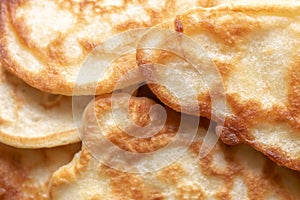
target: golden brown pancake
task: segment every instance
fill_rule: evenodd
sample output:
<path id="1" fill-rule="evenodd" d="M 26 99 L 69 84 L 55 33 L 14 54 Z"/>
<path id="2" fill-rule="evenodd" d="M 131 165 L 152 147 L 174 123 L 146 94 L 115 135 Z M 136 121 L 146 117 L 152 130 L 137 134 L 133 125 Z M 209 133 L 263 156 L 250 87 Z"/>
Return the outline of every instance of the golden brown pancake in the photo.
<path id="1" fill-rule="evenodd" d="M 36 0 L 14 1 L 3 0 L 1 4 L 0 35 L 0 53 L 3 60 L 3 66 L 30 85 L 43 91 L 57 94 L 72 95 L 78 73 L 85 60 L 95 47 L 117 34 L 132 29 L 152 26 L 172 17 L 176 14 L 197 6 L 208 6 L 212 5 L 212 0 L 199 0 L 201 1 L 189 0 L 141 1 L 93 1 L 57 0 L 53 1 L 47 0 Z M 97 70 L 103 72 L 97 86 L 97 94 L 111 93 L 115 88 L 119 79 L 132 69 L 136 68 L 135 57 L 135 53 L 129 53 L 118 58 L 111 64 L 109 68 L 101 67 Z M 94 94 L 93 87 L 96 83 L 92 80 L 78 85 L 76 90 L 76 94 Z M 119 51 L 117 46 L 110 44 L 109 47 L 105 47 L 99 53 L 108 52 L 107 57 L 102 59 L 111 61 L 109 55 L 109 51 Z M 134 45 L 138 38 L 132 35 L 131 41 L 127 46 Z M 137 74 L 132 81 L 141 82 Z M 92 58 L 96 62 L 100 62 L 96 58 Z"/>
<path id="2" fill-rule="evenodd" d="M 57 170 L 60 167 L 71 161 L 74 155 L 80 148 L 80 144 L 74 144 L 66 146 L 49 149 L 42 149 L 30 150 L 18 149 L 1 144 L 0 145 L 0 200 L 31 200 L 35 199 L 40 200 L 49 199 L 49 180 L 53 172 Z"/>
<path id="3" fill-rule="evenodd" d="M 0 64 L 0 142 L 13 146 L 23 148 L 37 148 L 50 147 L 74 143 L 79 141 L 79 135 L 73 119 L 72 108 L 72 98 L 59 95 L 56 95 L 45 93 L 31 87 L 18 78 L 3 69 Z"/>
<path id="4" fill-rule="evenodd" d="M 300 3 L 292 5 L 260 5 L 252 6 L 248 5 L 238 6 L 230 5 L 207 9 L 201 8 L 180 15 L 173 21 L 162 24 L 151 30 L 140 40 L 137 56 L 141 71 L 149 84 L 151 89 L 163 103 L 176 110 L 191 114 L 205 116 L 218 121 L 219 118 L 225 118 L 225 125 L 223 131 L 218 128 L 218 133 L 223 141 L 228 144 L 244 143 L 249 144 L 263 153 L 279 164 L 300 171 L 300 165 L 300 60 Z M 221 87 L 226 95 L 226 101 L 220 97 L 222 92 Z M 199 69 L 192 67 L 191 62 L 198 64 Z M 210 106 L 214 100 L 214 107 Z M 213 116 L 218 112 L 218 117 Z M 197 111 L 198 103 L 200 107 Z M 210 98 L 213 94 L 214 99 Z"/>
<path id="5" fill-rule="evenodd" d="M 199 160 L 198 153 L 199 148 L 207 131 L 205 124 L 202 120 L 198 135 L 189 148 L 181 157 L 176 153 L 185 147 L 182 143 L 171 148 L 175 161 L 167 166 L 148 173 L 130 173 L 117 170 L 112 166 L 104 165 L 95 158 L 97 153 L 113 157 L 110 158 L 116 161 L 118 156 L 109 150 L 90 153 L 91 149 L 84 145 L 81 152 L 77 154 L 71 162 L 55 172 L 50 183 L 51 196 L 52 200 L 78 199 L 82 200 L 89 199 L 99 200 L 104 199 L 148 200 L 153 199 L 176 199 L 180 200 L 203 199 L 247 199 L 251 200 L 262 199 L 271 200 L 276 199 L 300 199 L 300 178 L 299 173 L 285 168 L 279 167 L 262 154 L 245 145 L 230 147 L 218 142 L 207 157 Z M 101 133 L 115 145 L 129 152 L 146 153 L 157 151 L 170 143 L 180 126 L 180 114 L 168 109 L 168 118 L 163 129 L 154 136 L 142 139 L 130 136 L 125 133 L 120 129 L 126 122 L 121 121 L 117 125 L 112 116 L 111 96 L 107 95 L 96 100 L 95 104 L 90 104 L 87 108 L 84 115 L 83 135 L 91 135 L 95 138 Z M 144 126 L 150 123 L 149 111 L 154 102 L 146 98 L 132 97 L 129 108 L 129 114 L 132 120 L 139 125 Z M 142 172 L 144 167 L 150 165 L 158 165 L 168 158 L 168 154 L 158 153 L 156 158 L 126 160 L 130 164 L 136 167 L 137 172 Z M 115 112 L 122 114 L 123 103 L 122 96 L 115 99 L 122 103 L 117 104 Z M 95 125 L 92 118 L 95 114 L 98 119 Z M 99 129 L 94 128 L 98 125 Z"/>

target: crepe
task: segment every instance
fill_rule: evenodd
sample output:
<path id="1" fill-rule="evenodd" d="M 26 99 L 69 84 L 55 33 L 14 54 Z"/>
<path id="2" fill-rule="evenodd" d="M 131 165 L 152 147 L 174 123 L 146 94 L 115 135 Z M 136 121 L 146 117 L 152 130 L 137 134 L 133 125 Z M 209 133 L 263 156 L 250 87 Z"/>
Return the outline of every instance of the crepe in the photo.
<path id="1" fill-rule="evenodd" d="M 72 98 L 42 92 L 29 86 L 21 80 L 4 70 L 0 64 L 0 136 L 0 142 L 13 146 L 23 148 L 35 148 L 50 147 L 79 142 L 79 135 L 73 119 L 72 108 Z"/>
<path id="2" fill-rule="evenodd" d="M 117 54 L 120 49 L 129 48 L 134 51 L 137 39 L 136 34 L 129 35 L 127 39 L 121 39 L 114 35 L 128 30 L 152 26 L 172 17 L 176 14 L 197 6 L 208 6 L 212 4 L 210 0 L 190 1 L 181 0 L 173 1 L 169 0 L 163 1 L 149 1 L 145 2 L 127 1 L 114 2 L 110 1 L 76 1 L 70 0 L 42 1 L 38 0 L 12 1 L 1 1 L 0 39 L 0 50 L 4 67 L 22 79 L 30 85 L 43 91 L 57 94 L 72 95 L 75 87 L 75 94 L 94 94 L 97 85 L 96 94 L 111 93 L 115 88 L 119 79 L 129 71 L 136 68 L 135 54 L 129 51 L 122 56 Z M 85 71 L 94 69 L 100 74 L 95 78 L 90 78 L 82 83 L 76 79 L 83 77 L 79 70 L 84 65 L 84 61 L 96 46 L 104 43 L 110 38 L 116 38 L 98 49 L 99 54 L 106 54 L 101 58 L 91 56 L 91 61 L 95 66 L 86 66 Z M 140 82 L 139 73 L 132 78 L 133 83 Z M 87 76 L 94 76 L 93 71 Z"/>
<path id="3" fill-rule="evenodd" d="M 125 128 L 126 122 L 120 121 L 116 123 L 112 113 L 124 114 L 124 95 L 114 97 L 117 103 L 112 107 L 111 96 L 107 95 L 97 99 L 86 108 L 83 120 L 83 138 L 85 138 L 81 152 L 77 154 L 71 162 L 55 172 L 51 180 L 50 193 L 52 200 L 77 199 L 113 199 L 139 200 L 146 199 L 176 199 L 180 200 L 187 199 L 289 199 L 300 199 L 300 178 L 299 173 L 278 166 L 262 154 L 245 145 L 230 147 L 218 142 L 208 156 L 200 160 L 198 153 L 204 137 L 207 132 L 207 121 L 200 120 L 200 124 L 197 135 L 188 149 L 180 156 L 180 151 L 185 149 L 185 143 L 181 142 L 169 148 L 171 154 L 164 154 L 168 151 L 158 152 L 171 143 L 180 127 L 180 114 L 167 109 L 168 119 L 163 128 L 154 136 L 142 139 L 130 136 L 131 132 L 124 133 L 120 127 Z M 148 98 L 132 97 L 128 108 L 130 119 L 138 125 L 144 127 L 150 122 L 149 109 L 156 104 Z M 98 140 L 98 153 L 92 143 L 99 137 L 99 133 L 103 135 L 116 146 L 128 152 L 134 152 L 139 154 L 157 152 L 156 157 L 152 156 L 135 159 L 124 160 L 110 148 L 104 145 L 105 143 Z M 172 157 L 176 159 L 168 165 L 150 172 L 143 173 L 145 168 L 159 165 Z M 102 163 L 111 160 L 123 162 L 123 171 L 117 170 L 118 165 L 107 165 Z M 102 154 L 107 156 L 108 160 L 97 160 Z M 136 169 L 135 173 L 128 173 L 130 166 Z M 188 131 L 193 124 L 185 129 L 187 135 L 192 133 Z M 153 116 L 152 123 L 160 119 Z M 131 131 L 136 128 L 126 127 Z M 92 118 L 97 116 L 97 122 Z"/>
<path id="4" fill-rule="evenodd" d="M 67 146 L 49 149 L 27 150 L 13 148 L 0 143 L 0 200 L 26 200 L 39 199 L 37 200 L 49 199 L 49 180 L 53 172 L 57 170 L 60 167 L 71 161 L 74 155 L 80 148 L 80 144 L 74 144 Z"/>
<path id="5" fill-rule="evenodd" d="M 218 133 L 223 141 L 228 144 L 244 143 L 249 144 L 263 153 L 279 164 L 300 171 L 300 165 L 300 74 L 300 17 L 300 3 L 296 4 L 255 6 L 245 5 L 236 6 L 232 5 L 222 6 L 209 9 L 199 8 L 178 16 L 175 20 L 160 25 L 147 32 L 139 42 L 137 57 L 141 71 L 152 90 L 162 102 L 177 111 L 208 117 L 216 121 L 221 125 L 225 123 L 223 129 L 218 128 Z"/>

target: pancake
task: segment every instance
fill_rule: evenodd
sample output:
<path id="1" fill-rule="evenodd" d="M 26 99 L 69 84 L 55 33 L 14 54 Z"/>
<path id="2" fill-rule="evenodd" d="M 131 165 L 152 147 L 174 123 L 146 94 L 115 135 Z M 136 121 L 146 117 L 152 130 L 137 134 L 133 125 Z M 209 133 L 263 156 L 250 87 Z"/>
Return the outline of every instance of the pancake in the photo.
<path id="1" fill-rule="evenodd" d="M 50 147 L 79 142 L 79 135 L 73 119 L 72 108 L 72 98 L 59 95 L 56 95 L 45 93 L 31 87 L 18 78 L 5 71 L 0 65 L 0 137 L 0 142 L 16 147 L 25 148 L 35 148 Z"/>
<path id="2" fill-rule="evenodd" d="M 83 65 L 85 60 L 96 46 L 102 44 L 114 35 L 128 30 L 152 26 L 172 17 L 176 14 L 197 6 L 208 6 L 212 5 L 212 0 L 188 1 L 184 0 L 148 1 L 120 1 L 116 2 L 106 1 L 91 1 L 59 0 L 53 1 L 47 0 L 43 1 L 37 0 L 15 1 L 3 0 L 1 4 L 0 37 L 0 54 L 3 60 L 3 66 L 11 72 L 16 75 L 30 85 L 40 90 L 51 93 L 67 95 L 72 95 L 79 73 L 80 69 Z M 102 73 L 97 84 L 97 94 L 111 93 L 115 88 L 119 79 L 130 70 L 136 68 L 135 53 L 129 53 L 120 57 L 110 59 L 110 52 L 117 53 L 119 45 L 124 48 L 134 45 L 137 39 L 135 34 L 126 39 L 131 41 L 124 41 L 126 44 L 117 44 L 116 41 L 100 50 L 100 54 L 107 52 L 106 58 L 101 58 L 108 61 L 109 67 L 96 65 L 97 71 Z M 98 79 L 92 79 L 76 85 L 76 95 L 87 94 L 94 94 L 94 87 Z M 140 82 L 139 73 L 132 79 L 133 83 Z M 96 58 L 91 58 L 94 63 L 102 63 Z M 87 66 L 88 70 L 92 69 L 92 66 Z"/>
<path id="3" fill-rule="evenodd" d="M 224 143 L 231 144 L 246 143 L 268 156 L 278 164 L 300 171 L 300 77 L 300 3 L 277 6 L 273 5 L 256 6 L 242 5 L 237 6 L 231 5 L 209 8 L 199 8 L 178 16 L 175 20 L 162 24 L 148 31 L 139 42 L 137 53 L 137 58 L 141 71 L 154 94 L 164 103 L 175 110 L 195 115 L 201 115 L 212 119 L 221 124 L 225 122 L 223 130 L 218 127 L 217 131 Z"/>
<path id="4" fill-rule="evenodd" d="M 300 199 L 300 178 L 299 173 L 276 165 L 262 154 L 245 145 L 230 147 L 218 142 L 208 156 L 199 160 L 198 150 L 203 141 L 203 138 L 207 132 L 207 121 L 200 120 L 198 134 L 188 149 L 181 157 L 178 153 L 185 148 L 183 143 L 170 147 L 171 155 L 158 151 L 164 148 L 174 139 L 176 133 L 180 126 L 180 114 L 167 109 L 168 119 L 163 128 L 156 135 L 149 138 L 137 138 L 128 135 L 121 130 L 123 120 L 116 124 L 112 116 L 113 108 L 111 101 L 111 97 L 107 95 L 97 99 L 86 108 L 83 118 L 83 135 L 91 139 L 97 137 L 101 133 L 116 146 L 129 152 L 143 154 L 143 153 L 158 152 L 155 158 L 148 158 L 123 160 L 109 148 L 101 146 L 102 142 L 98 142 L 99 152 L 94 151 L 89 141 L 84 140 L 81 152 L 77 154 L 71 162 L 58 170 L 53 174 L 50 185 L 50 195 L 53 200 L 76 199 L 84 200 L 89 199 L 124 199 L 128 200 L 159 199 L 176 199 L 180 200 L 187 199 L 273 199 Z M 154 105 L 154 101 L 144 98 L 132 97 L 129 105 L 129 114 L 133 122 L 144 127 L 150 122 L 149 111 L 150 107 Z M 122 160 L 124 167 L 122 171 L 116 169 L 117 165 L 107 165 L 95 158 L 104 154 L 114 160 Z M 142 173 L 146 167 L 158 165 L 171 157 L 175 158 L 175 161 L 166 166 L 151 172 Z M 114 111 L 120 115 L 124 114 L 122 97 L 118 96 L 115 101 L 120 102 L 116 106 Z M 136 173 L 126 172 L 130 166 L 135 167 Z M 92 117 L 97 116 L 96 124 Z M 158 118 L 152 118 L 154 123 Z M 188 130 L 185 134 L 192 134 Z M 99 125 L 99 129 L 94 127 Z"/>
<path id="5" fill-rule="evenodd" d="M 74 155 L 80 148 L 80 144 L 74 144 L 67 146 L 59 147 L 51 149 L 26 150 L 22 149 L 18 149 L 1 144 L 0 145 L 0 200 L 30 200 L 34 199 L 43 200 L 49 199 L 49 180 L 53 172 L 57 170 L 60 167 L 71 161 Z"/>

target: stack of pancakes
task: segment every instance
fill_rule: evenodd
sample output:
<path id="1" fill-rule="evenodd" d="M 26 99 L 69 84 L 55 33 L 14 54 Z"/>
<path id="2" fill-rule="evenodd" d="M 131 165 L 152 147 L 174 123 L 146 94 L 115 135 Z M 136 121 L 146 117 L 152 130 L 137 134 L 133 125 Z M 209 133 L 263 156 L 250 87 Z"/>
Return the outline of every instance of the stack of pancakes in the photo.
<path id="1" fill-rule="evenodd" d="M 0 199 L 6 200 L 53 199 L 85 199 L 155 200 L 246 199 L 300 199 L 300 0 L 294 0 L 199 0 L 100 1 L 96 0 L 0 0 L 0 96 L 0 188 Z"/>

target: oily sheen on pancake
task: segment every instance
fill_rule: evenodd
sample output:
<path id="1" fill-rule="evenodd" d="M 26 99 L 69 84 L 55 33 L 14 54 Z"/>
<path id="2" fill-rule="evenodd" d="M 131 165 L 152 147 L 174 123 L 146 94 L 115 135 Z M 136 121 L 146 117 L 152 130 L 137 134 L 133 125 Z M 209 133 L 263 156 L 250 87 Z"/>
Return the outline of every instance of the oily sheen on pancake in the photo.
<path id="1" fill-rule="evenodd" d="M 31 200 L 35 199 L 40 200 L 49 200 L 49 180 L 51 177 L 52 173 L 62 166 L 71 161 L 74 155 L 80 148 L 80 144 L 73 144 L 68 146 L 58 147 L 50 149 L 40 149 L 32 150 L 18 149 L 1 144 L 0 145 L 0 200 Z"/>
<path id="2" fill-rule="evenodd" d="M 51 180 L 50 193 L 52 200 L 78 199 L 82 200 L 93 199 L 124 199 L 128 200 L 171 199 L 185 200 L 196 199 L 247 199 L 251 200 L 262 199 L 270 200 L 277 199 L 300 199 L 300 178 L 299 173 L 285 168 L 279 167 L 262 154 L 245 145 L 229 147 L 221 143 L 217 144 L 207 157 L 199 160 L 198 153 L 199 148 L 207 131 L 202 120 L 196 139 L 182 157 L 178 157 L 177 152 L 184 146 L 178 145 L 172 147 L 173 157 L 177 158 L 176 161 L 165 167 L 155 171 L 142 174 L 119 171 L 110 166 L 102 164 L 91 153 L 91 149 L 83 146 L 81 152 L 77 154 L 71 162 L 55 172 Z M 158 134 L 148 138 L 135 138 L 124 133 L 112 118 L 112 113 L 111 97 L 107 95 L 98 99 L 86 109 L 84 116 L 83 134 L 96 135 L 101 134 L 95 130 L 91 118 L 95 114 L 97 118 L 97 122 L 102 132 L 112 143 L 129 152 L 144 153 L 153 152 L 166 146 L 173 138 L 179 128 L 180 114 L 168 109 L 168 119 L 164 126 Z M 134 122 L 140 125 L 146 125 L 150 122 L 149 111 L 154 102 L 146 98 L 132 97 L 129 108 L 129 114 Z M 153 163 L 155 159 L 146 160 L 142 159 L 134 159 L 128 162 L 133 163 L 137 169 L 142 169 L 146 161 L 156 166 L 160 163 Z M 168 159 L 165 154 L 159 154 L 158 160 L 162 161 Z M 118 109 L 114 111 L 118 113 L 124 112 Z M 121 109 L 124 105 L 118 105 Z M 100 154 L 106 154 L 102 150 Z M 117 155 L 111 158 L 116 159 Z"/>
<path id="3" fill-rule="evenodd" d="M 152 91 L 157 95 L 160 100 L 173 109 L 191 114 L 204 116 L 219 121 L 213 115 L 224 106 L 227 110 L 218 115 L 225 118 L 225 125 L 223 130 L 218 129 L 218 133 L 226 144 L 236 144 L 241 142 L 249 144 L 263 153 L 279 164 L 300 171 L 300 55 L 300 3 L 291 6 L 287 4 L 279 6 L 271 5 L 257 6 L 221 6 L 213 8 L 203 9 L 199 8 L 181 15 L 171 22 L 162 24 L 146 33 L 140 41 L 137 56 L 140 68 Z M 220 86 L 215 81 L 220 80 L 226 96 L 226 101 L 217 98 Z M 199 104 L 200 114 L 195 108 L 199 106 L 192 103 L 191 99 L 196 99 Z M 176 30 L 172 40 L 167 31 Z M 191 66 L 191 61 L 199 65 L 197 69 Z M 216 68 L 220 74 L 213 73 Z M 211 107 L 213 99 L 216 106 Z M 195 44 L 201 47 L 196 50 Z M 214 99 L 209 98 L 213 93 Z M 193 92 L 188 92 L 191 87 Z"/>
<path id="4" fill-rule="evenodd" d="M 79 141 L 79 137 L 76 126 L 73 119 L 72 110 L 72 99 L 69 97 L 65 97 L 41 92 L 36 89 L 32 88 L 18 78 L 6 71 L 0 66 L 0 125 L 0 142 L 13 146 L 23 148 L 35 148 L 50 147 L 73 143 Z"/>
<path id="5" fill-rule="evenodd" d="M 119 33 L 132 29 L 152 26 L 172 17 L 176 14 L 197 6 L 208 6 L 212 5 L 212 1 L 208 0 L 202 0 L 198 1 L 190 0 L 140 1 L 113 1 L 99 0 L 93 1 L 57 0 L 53 1 L 47 0 L 35 0 L 15 1 L 3 0 L 1 4 L 0 37 L 0 53 L 3 60 L 3 66 L 10 71 L 22 79 L 30 85 L 43 91 L 57 94 L 72 95 L 74 87 L 80 68 L 87 57 L 97 45 L 101 44 L 108 39 Z M 101 68 L 97 71 L 104 71 L 97 85 L 97 94 L 111 93 L 115 88 L 119 79 L 132 69 L 136 68 L 135 53 L 129 53 L 118 58 L 107 68 Z M 91 90 L 96 83 L 91 80 L 77 86 L 76 90 L 76 94 L 95 94 Z M 104 51 L 110 52 L 114 47 L 111 45 L 108 47 L 104 47 Z M 141 81 L 137 74 L 132 81 L 139 82 Z M 137 41 L 138 37 L 132 36 L 131 40 Z M 115 49 L 118 46 L 116 40 Z M 99 61 L 95 58 L 95 62 Z"/>

